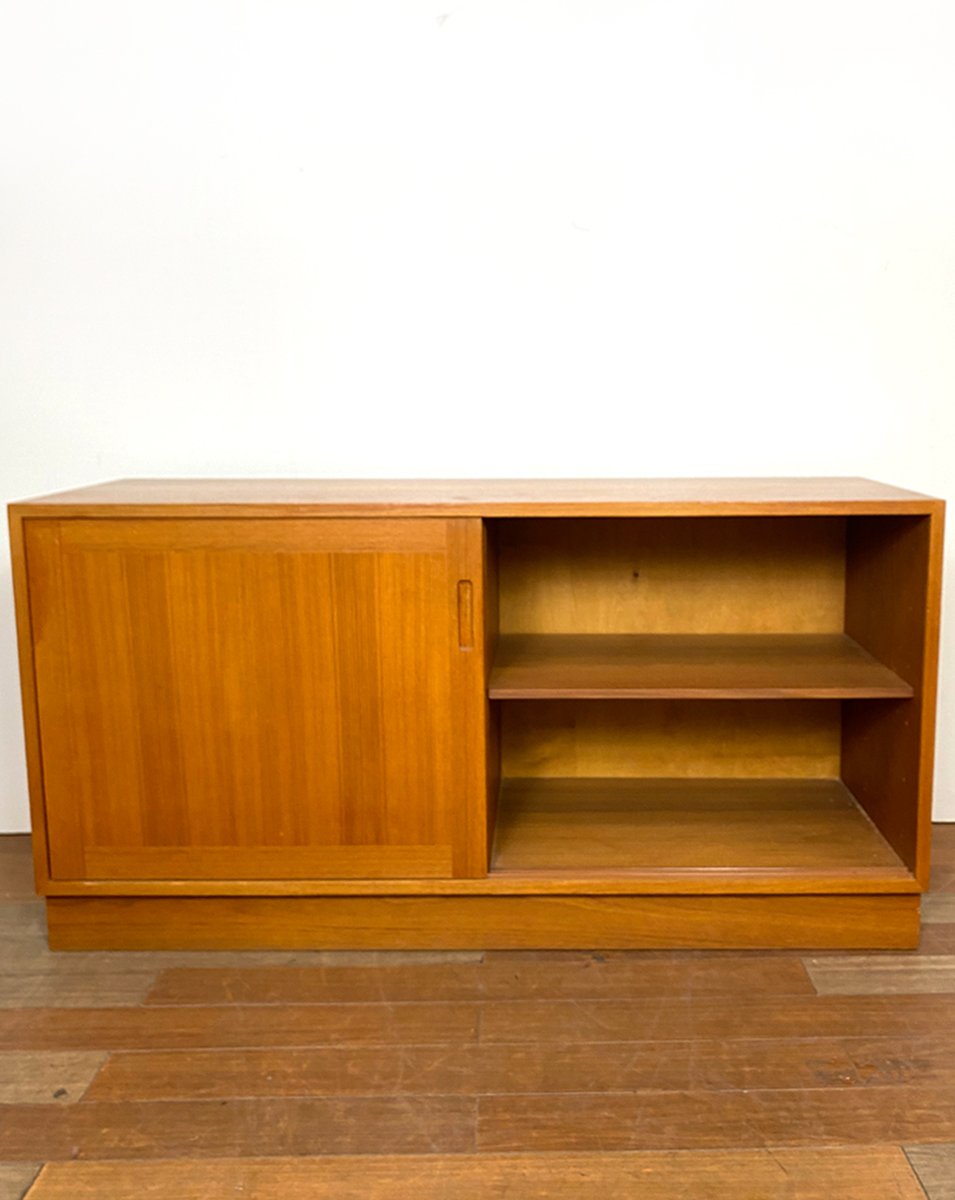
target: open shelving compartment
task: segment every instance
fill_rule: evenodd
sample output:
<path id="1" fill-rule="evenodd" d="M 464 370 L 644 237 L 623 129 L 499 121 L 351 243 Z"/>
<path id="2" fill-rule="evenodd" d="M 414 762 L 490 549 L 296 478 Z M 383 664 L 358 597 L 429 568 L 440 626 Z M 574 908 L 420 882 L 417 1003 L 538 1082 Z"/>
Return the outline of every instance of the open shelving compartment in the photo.
<path id="1" fill-rule="evenodd" d="M 927 813 L 918 811 L 931 756 L 921 743 L 930 531 L 927 516 L 884 513 L 872 515 L 505 518 L 488 521 L 490 662 L 488 692 L 496 736 L 492 753 L 500 780 L 490 865 L 491 877 L 601 890 L 637 893 L 894 893 L 919 891 L 927 873 Z"/>

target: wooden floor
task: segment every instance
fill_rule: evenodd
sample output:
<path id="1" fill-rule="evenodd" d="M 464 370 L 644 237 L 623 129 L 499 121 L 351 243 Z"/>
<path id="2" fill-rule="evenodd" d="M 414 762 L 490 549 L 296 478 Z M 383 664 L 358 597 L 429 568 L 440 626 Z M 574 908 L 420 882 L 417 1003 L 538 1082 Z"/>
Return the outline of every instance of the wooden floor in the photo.
<path id="1" fill-rule="evenodd" d="M 42 907 L 32 896 L 26 838 L 0 839 L 0 1200 L 226 1200 L 337 1200 L 639 1197 L 643 1200 L 869 1200 L 955 1197 L 955 825 L 936 826 L 935 867 L 921 950 L 910 953 L 819 955 L 697 952 L 293 953 L 50 953 L 44 944 Z"/>

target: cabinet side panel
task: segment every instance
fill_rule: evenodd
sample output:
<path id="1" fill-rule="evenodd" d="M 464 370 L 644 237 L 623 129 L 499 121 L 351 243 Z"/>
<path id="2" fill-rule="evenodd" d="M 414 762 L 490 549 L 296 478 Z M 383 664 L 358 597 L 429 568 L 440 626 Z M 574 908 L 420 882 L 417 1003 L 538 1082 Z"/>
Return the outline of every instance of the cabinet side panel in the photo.
<path id="1" fill-rule="evenodd" d="M 844 705 L 842 762 L 843 778 L 866 812 L 924 887 L 928 882 L 941 571 L 943 508 L 940 504 L 929 516 L 854 517 L 848 521 L 845 631 L 903 678 L 915 689 L 912 700 L 849 702 Z"/>

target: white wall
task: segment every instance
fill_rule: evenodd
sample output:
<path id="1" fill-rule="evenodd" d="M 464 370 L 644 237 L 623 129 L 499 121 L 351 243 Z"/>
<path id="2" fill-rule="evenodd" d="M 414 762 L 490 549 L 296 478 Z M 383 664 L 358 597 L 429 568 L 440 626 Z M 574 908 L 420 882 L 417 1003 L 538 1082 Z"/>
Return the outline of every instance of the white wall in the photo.
<path id="1" fill-rule="evenodd" d="M 950 0 L 564 0 L 17 0 L 0 8 L 0 472 L 3 500 L 124 475 L 443 476 L 861 474 L 951 497 L 955 381 L 955 7 Z M 0 828 L 18 830 L 26 820 L 8 569 L 4 567 L 0 637 Z M 955 747 L 947 735 L 955 691 L 952 638 L 944 659 L 938 815 L 955 820 Z"/>

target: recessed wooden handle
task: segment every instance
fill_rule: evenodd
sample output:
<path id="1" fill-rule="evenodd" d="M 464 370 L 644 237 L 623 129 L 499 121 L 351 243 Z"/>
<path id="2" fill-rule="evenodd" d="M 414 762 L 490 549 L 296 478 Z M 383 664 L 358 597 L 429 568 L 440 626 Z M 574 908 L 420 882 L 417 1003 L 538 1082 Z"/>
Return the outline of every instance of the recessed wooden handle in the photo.
<path id="1" fill-rule="evenodd" d="M 457 586 L 458 637 L 460 650 L 469 650 L 473 648 L 473 586 L 471 580 L 459 580 Z"/>

